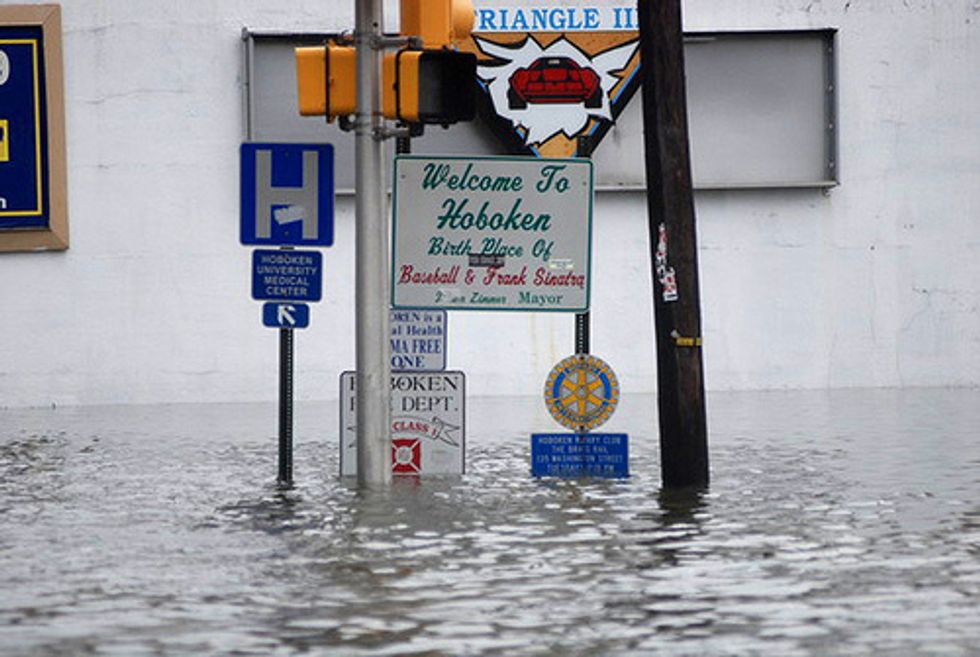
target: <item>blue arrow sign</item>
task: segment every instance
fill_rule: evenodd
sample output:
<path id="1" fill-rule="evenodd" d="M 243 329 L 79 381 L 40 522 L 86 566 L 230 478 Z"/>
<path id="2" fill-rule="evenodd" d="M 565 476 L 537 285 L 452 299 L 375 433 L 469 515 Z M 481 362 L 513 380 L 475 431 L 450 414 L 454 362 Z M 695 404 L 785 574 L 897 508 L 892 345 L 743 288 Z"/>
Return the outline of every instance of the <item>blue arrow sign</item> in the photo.
<path id="1" fill-rule="evenodd" d="M 268 327 L 275 328 L 303 329 L 309 327 L 310 310 L 308 305 L 299 303 L 270 303 L 263 304 L 263 324 Z"/>
<path id="2" fill-rule="evenodd" d="M 555 433 L 553 434 L 532 434 L 532 476 L 583 477 L 605 477 L 620 478 L 629 476 L 628 457 L 628 434 L 605 434 L 595 433 L 583 434 Z"/>
<path id="3" fill-rule="evenodd" d="M 247 143 L 241 145 L 241 243 L 247 245 L 284 246 L 329 246 L 333 244 L 334 222 L 334 154 L 332 144 L 295 144 Z"/>
<path id="4" fill-rule="evenodd" d="M 252 265 L 252 297 L 257 300 L 280 301 L 301 301 L 316 302 L 322 299 L 322 254 L 313 251 L 275 250 L 258 249 L 253 252 Z"/>

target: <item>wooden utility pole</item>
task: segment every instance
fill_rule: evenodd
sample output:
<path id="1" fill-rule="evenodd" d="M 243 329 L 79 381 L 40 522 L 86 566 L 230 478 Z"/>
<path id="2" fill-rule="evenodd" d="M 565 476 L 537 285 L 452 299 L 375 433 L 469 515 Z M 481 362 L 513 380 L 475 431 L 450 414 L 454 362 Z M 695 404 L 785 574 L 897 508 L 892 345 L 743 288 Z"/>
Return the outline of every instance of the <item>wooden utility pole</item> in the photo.
<path id="1" fill-rule="evenodd" d="M 705 412 L 696 231 L 688 139 L 681 13 L 681 0 L 638 0 L 641 58 L 643 114 L 649 227 L 652 261 L 658 373 L 658 407 L 659 413 L 662 481 L 665 488 L 705 487 L 709 480 L 706 416 Z"/>

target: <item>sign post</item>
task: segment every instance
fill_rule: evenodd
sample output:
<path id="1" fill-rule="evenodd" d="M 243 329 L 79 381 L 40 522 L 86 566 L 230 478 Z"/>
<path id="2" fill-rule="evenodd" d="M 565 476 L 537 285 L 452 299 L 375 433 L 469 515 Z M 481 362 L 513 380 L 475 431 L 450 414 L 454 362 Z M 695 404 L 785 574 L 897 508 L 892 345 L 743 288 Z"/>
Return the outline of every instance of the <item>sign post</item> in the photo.
<path id="1" fill-rule="evenodd" d="M 293 330 L 289 328 L 284 328 L 279 331 L 280 335 L 279 368 L 279 430 L 278 453 L 278 482 L 284 486 L 291 486 L 293 478 L 293 367 L 294 360 L 293 339 Z"/>
<path id="2" fill-rule="evenodd" d="M 356 377 L 359 402 L 357 406 L 357 476 L 360 487 L 381 487 L 391 483 L 390 426 L 390 334 L 388 310 L 388 228 L 383 165 L 381 95 L 382 34 L 383 16 L 381 0 L 356 0 L 354 41 L 356 49 L 357 109 L 354 120 L 355 140 L 355 238 L 356 244 L 355 287 Z"/>
<path id="3" fill-rule="evenodd" d="M 309 326 L 309 308 L 299 301 L 318 302 L 322 296 L 322 256 L 318 251 L 294 251 L 295 246 L 330 246 L 333 242 L 334 197 L 333 148 L 328 144 L 288 144 L 248 143 L 241 146 L 241 243 L 247 245 L 279 246 L 279 250 L 255 249 L 252 258 L 252 298 L 272 302 L 263 305 L 263 325 L 279 329 L 279 412 L 278 483 L 291 487 L 293 478 L 293 411 L 294 329 Z"/>
<path id="4" fill-rule="evenodd" d="M 575 315 L 575 353 L 580 354 L 588 354 L 590 350 L 591 319 L 589 309 Z M 584 135 L 578 138 L 578 146 L 577 153 L 580 157 L 591 158 L 592 150 L 592 139 Z"/>

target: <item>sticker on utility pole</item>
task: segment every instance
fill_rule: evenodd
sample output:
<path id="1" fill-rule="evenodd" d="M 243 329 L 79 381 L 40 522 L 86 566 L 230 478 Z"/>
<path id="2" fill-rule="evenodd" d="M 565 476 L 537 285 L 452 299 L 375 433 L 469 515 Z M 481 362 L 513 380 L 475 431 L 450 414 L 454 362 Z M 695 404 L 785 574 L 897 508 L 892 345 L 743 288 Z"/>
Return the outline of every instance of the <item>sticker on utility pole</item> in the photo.
<path id="1" fill-rule="evenodd" d="M 391 411 L 392 471 L 394 475 L 456 475 L 464 473 L 465 433 L 465 374 L 460 371 L 440 372 L 397 372 L 392 374 L 391 381 L 392 388 Z M 357 475 L 356 440 L 356 372 L 343 372 L 340 381 L 340 466 L 342 476 Z"/>
<path id="2" fill-rule="evenodd" d="M 583 312 L 588 310 L 591 279 L 591 244 L 593 173 L 591 161 L 580 159 L 547 160 L 523 157 L 476 158 L 401 156 L 395 161 L 393 262 L 392 273 L 393 307 L 400 308 L 433 308 L 479 310 L 543 311 Z"/>
<path id="3" fill-rule="evenodd" d="M 390 310 L 391 341 L 391 366 L 393 370 L 414 371 L 440 371 L 446 369 L 447 312 L 439 310 Z"/>
<path id="4" fill-rule="evenodd" d="M 668 264 L 668 235 L 665 223 L 661 222 L 658 229 L 658 243 L 655 254 L 655 261 L 656 275 L 661 287 L 663 301 L 666 303 L 677 301 L 679 297 L 677 289 L 676 274 L 674 268 Z"/>

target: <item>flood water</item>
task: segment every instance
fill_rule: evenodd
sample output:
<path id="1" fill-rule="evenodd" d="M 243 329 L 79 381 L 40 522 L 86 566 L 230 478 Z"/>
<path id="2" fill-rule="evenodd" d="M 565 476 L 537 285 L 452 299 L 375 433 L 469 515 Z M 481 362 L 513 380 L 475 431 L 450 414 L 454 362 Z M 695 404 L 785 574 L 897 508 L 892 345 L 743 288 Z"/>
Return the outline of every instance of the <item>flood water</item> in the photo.
<path id="1" fill-rule="evenodd" d="M 700 494 L 661 493 L 654 397 L 627 396 L 606 429 L 629 432 L 632 477 L 625 480 L 535 480 L 529 476 L 529 432 L 555 430 L 539 399 L 468 399 L 467 475 L 449 480 L 397 480 L 388 493 L 362 494 L 337 477 L 337 403 L 298 405 L 294 490 L 279 491 L 274 487 L 276 410 L 273 404 L 137 406 L 0 411 L 0 655 L 518 655 L 543 656 L 692 655 L 980 655 L 980 389 L 713 394 L 708 398 L 712 486 Z"/>

